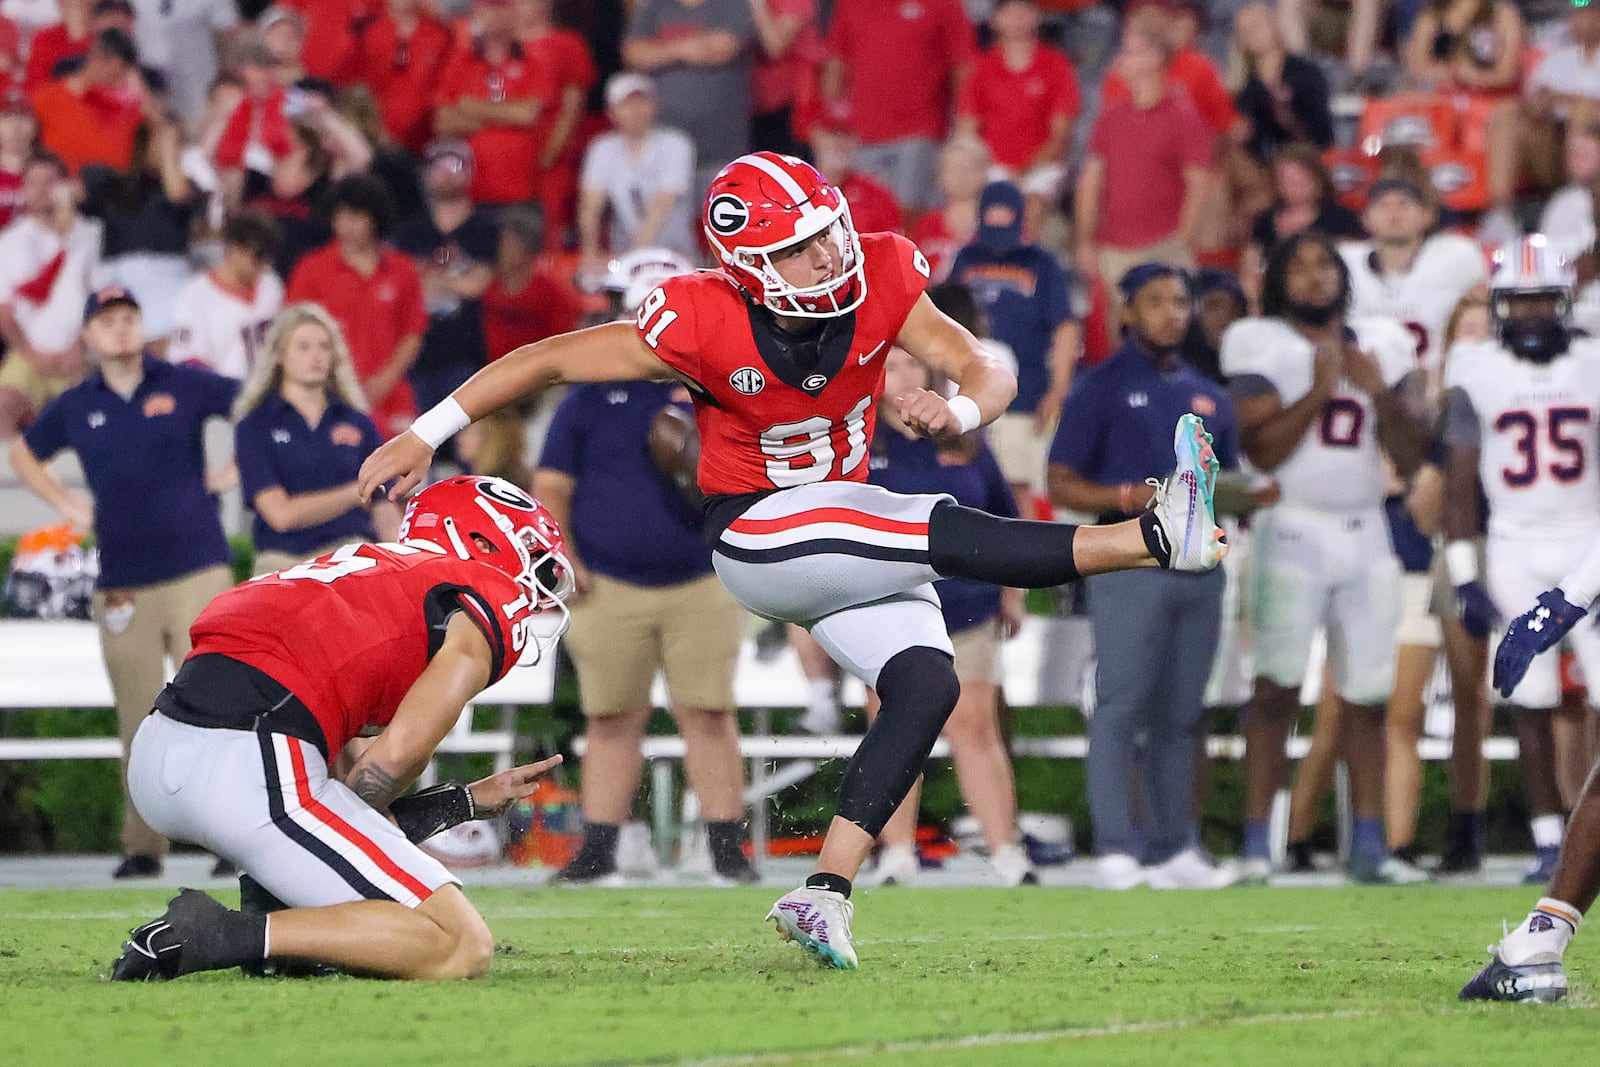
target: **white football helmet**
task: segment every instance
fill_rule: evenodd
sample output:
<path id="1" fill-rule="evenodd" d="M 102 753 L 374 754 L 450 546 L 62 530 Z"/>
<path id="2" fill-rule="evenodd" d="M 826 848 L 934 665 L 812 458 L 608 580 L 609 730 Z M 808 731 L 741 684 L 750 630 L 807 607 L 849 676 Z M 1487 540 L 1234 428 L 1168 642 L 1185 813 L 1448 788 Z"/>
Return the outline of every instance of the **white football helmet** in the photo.
<path id="1" fill-rule="evenodd" d="M 652 290 L 669 278 L 691 273 L 696 269 L 688 259 L 671 249 L 656 247 L 633 250 L 611 262 L 605 284 L 608 291 L 620 294 L 623 312 L 633 313 Z"/>

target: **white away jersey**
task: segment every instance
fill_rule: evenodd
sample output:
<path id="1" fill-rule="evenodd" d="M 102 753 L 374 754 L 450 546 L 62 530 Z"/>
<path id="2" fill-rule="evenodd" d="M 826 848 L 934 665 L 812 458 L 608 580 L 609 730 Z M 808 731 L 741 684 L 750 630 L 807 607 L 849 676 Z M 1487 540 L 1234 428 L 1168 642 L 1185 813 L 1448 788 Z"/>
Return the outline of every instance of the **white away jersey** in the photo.
<path id="1" fill-rule="evenodd" d="M 196 362 L 226 376 L 241 380 L 249 374 L 272 320 L 282 308 L 285 289 L 276 274 L 268 270 L 259 279 L 252 294 L 244 294 L 223 285 L 208 271 L 191 278 L 178 293 L 174 314 L 174 330 L 167 357 L 173 363 Z"/>
<path id="2" fill-rule="evenodd" d="M 1298 446 L 1271 474 L 1280 483 L 1283 503 L 1325 512 L 1350 513 L 1380 506 L 1385 492 L 1384 470 L 1377 439 L 1377 414 L 1372 399 L 1343 380 L 1326 404 L 1321 418 L 1306 434 Z M 1313 380 L 1314 349 L 1311 341 L 1280 319 L 1251 317 L 1236 321 L 1223 333 L 1220 356 L 1222 373 L 1230 377 L 1245 375 L 1264 377 L 1276 390 L 1285 408 L 1309 394 Z M 1376 357 L 1386 385 L 1393 387 L 1416 367 L 1415 348 L 1411 333 L 1392 319 L 1379 318 L 1349 320 L 1361 348 Z"/>
<path id="3" fill-rule="evenodd" d="M 1445 387 L 1464 391 L 1478 418 L 1480 449 L 1479 475 L 1489 504 L 1491 532 L 1581 533 L 1600 525 L 1600 480 L 1596 474 L 1597 421 L 1600 417 L 1600 339 L 1578 338 L 1564 355 L 1544 365 L 1517 358 L 1494 340 L 1456 346 L 1447 365 Z"/>
<path id="4" fill-rule="evenodd" d="M 1351 317 L 1386 316 L 1402 323 L 1416 335 L 1418 364 L 1433 367 L 1441 360 L 1444 334 L 1450 315 L 1461 298 L 1478 285 L 1487 283 L 1487 267 L 1479 244 L 1468 238 L 1453 234 L 1437 234 L 1425 240 L 1410 271 L 1402 275 L 1379 275 L 1374 268 L 1372 242 L 1358 242 L 1340 248 L 1351 275 L 1352 293 Z"/>

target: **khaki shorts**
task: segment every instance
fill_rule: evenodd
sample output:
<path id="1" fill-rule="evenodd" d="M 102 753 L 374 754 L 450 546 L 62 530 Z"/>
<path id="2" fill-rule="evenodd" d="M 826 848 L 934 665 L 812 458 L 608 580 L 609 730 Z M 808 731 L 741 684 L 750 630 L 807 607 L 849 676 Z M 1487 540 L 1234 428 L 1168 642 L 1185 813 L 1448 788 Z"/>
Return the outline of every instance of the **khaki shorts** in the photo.
<path id="1" fill-rule="evenodd" d="M 715 576 L 671 586 L 645 588 L 594 574 L 594 588 L 571 608 L 572 622 L 564 642 L 577 670 L 583 713 L 596 717 L 649 707 L 652 682 L 658 670 L 664 670 L 671 701 L 680 706 L 726 711 L 735 709 L 733 681 L 746 614 Z"/>
<path id="2" fill-rule="evenodd" d="M 1401 580 L 1401 616 L 1396 632 L 1396 643 L 1403 646 L 1439 647 L 1442 639 L 1439 617 L 1431 612 L 1434 589 L 1434 576 L 1430 573 L 1404 573 Z"/>
<path id="3" fill-rule="evenodd" d="M 252 576 L 257 577 L 283 570 L 309 560 L 315 559 L 338 549 L 347 543 L 352 543 L 350 538 L 311 551 L 305 554 L 300 554 L 271 549 L 258 552 L 252 570 Z"/>
<path id="4" fill-rule="evenodd" d="M 1028 484 L 1037 492 L 1043 492 L 1049 450 L 1054 431 L 1054 422 L 1041 434 L 1035 433 L 1032 413 L 1008 412 L 998 417 L 987 429 L 989 445 L 1006 480 L 1013 484 Z"/>
<path id="5" fill-rule="evenodd" d="M 1003 681 L 1003 666 L 1000 651 L 1000 624 L 998 619 L 991 619 L 952 634 L 951 638 L 954 649 L 954 666 L 960 683 L 985 683 L 1000 685 Z"/>
<path id="6" fill-rule="evenodd" d="M 21 357 L 13 353 L 5 356 L 0 356 L 0 390 L 9 389 L 22 395 L 35 413 L 41 411 L 45 405 L 82 379 L 82 375 L 61 377 L 46 376 Z"/>

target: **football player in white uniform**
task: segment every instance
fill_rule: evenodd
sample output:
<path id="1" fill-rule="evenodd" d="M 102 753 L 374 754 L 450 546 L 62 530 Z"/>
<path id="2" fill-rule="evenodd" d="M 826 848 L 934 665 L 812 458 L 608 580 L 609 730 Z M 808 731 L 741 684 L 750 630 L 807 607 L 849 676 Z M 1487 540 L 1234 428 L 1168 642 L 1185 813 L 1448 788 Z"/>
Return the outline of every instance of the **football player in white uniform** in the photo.
<path id="1" fill-rule="evenodd" d="M 1415 335 L 1418 361 L 1431 372 L 1441 364 L 1443 337 L 1450 315 L 1461 298 L 1488 280 L 1484 257 L 1475 240 L 1449 233 L 1428 234 L 1437 217 L 1421 191 L 1407 178 L 1389 176 L 1373 184 L 1362 219 L 1372 239 L 1344 245 L 1340 251 L 1350 271 L 1352 291 L 1350 313 L 1353 317 L 1382 316 L 1396 319 Z"/>
<path id="2" fill-rule="evenodd" d="M 1486 633 L 1498 619 L 1498 604 L 1511 608 L 1531 602 L 1576 565 L 1600 531 L 1600 476 L 1595 469 L 1596 420 L 1600 417 L 1600 340 L 1570 336 L 1568 327 L 1574 277 L 1542 235 L 1531 235 L 1502 252 L 1491 288 L 1491 303 L 1499 338 L 1454 349 L 1446 378 L 1446 558 L 1467 627 Z M 1516 715 L 1521 760 L 1538 860 L 1526 880 L 1544 885 L 1554 872 L 1563 830 L 1552 722 L 1562 696 L 1556 657 L 1535 662 L 1508 696 Z M 1567 636 L 1588 679 L 1600 679 L 1600 633 L 1591 625 Z M 1488 500 L 1487 575 L 1480 577 L 1469 541 L 1478 525 L 1478 485 Z"/>
<path id="3" fill-rule="evenodd" d="M 1263 318 L 1241 319 L 1222 338 L 1221 365 L 1234 390 L 1244 453 L 1254 466 L 1271 473 L 1282 488 L 1281 502 L 1258 513 L 1249 579 L 1256 679 L 1247 721 L 1245 878 L 1264 878 L 1270 871 L 1269 819 L 1271 804 L 1287 773 L 1285 746 L 1316 631 L 1325 625 L 1338 694 L 1345 704 L 1343 734 L 1346 751 L 1382 752 L 1384 746 L 1383 707 L 1393 683 L 1399 573 L 1382 508 L 1385 486 L 1382 450 L 1407 474 L 1421 462 L 1429 440 L 1412 335 L 1393 319 L 1345 319 L 1351 294 L 1349 270 L 1330 240 L 1318 234 L 1302 232 L 1272 249 L 1263 281 Z M 1349 870 L 1359 880 L 1376 881 L 1387 852 L 1382 829 L 1383 768 L 1381 759 L 1350 766 L 1355 828 Z"/>
<path id="4" fill-rule="evenodd" d="M 229 218 L 222 229 L 223 257 L 217 267 L 190 278 L 179 291 L 174 306 L 174 329 L 167 356 L 172 363 L 195 362 L 224 375 L 242 380 L 248 376 L 267 330 L 283 304 L 284 286 L 271 267 L 282 237 L 275 220 L 258 212 L 242 212 Z"/>
<path id="5" fill-rule="evenodd" d="M 1460 381 L 1451 373 L 1447 431 L 1467 432 L 1459 408 L 1470 401 L 1482 434 L 1479 467 L 1491 508 L 1488 568 L 1491 589 L 1499 603 L 1528 609 L 1510 624 L 1496 652 L 1493 686 L 1518 707 L 1518 734 L 1532 809 L 1537 773 L 1543 806 L 1562 827 L 1551 806 L 1556 793 L 1549 714 L 1520 709 L 1553 707 L 1559 700 L 1558 661 L 1539 654 L 1569 640 L 1590 679 L 1600 636 L 1593 625 L 1577 626 L 1600 593 L 1600 514 L 1593 454 L 1600 403 L 1600 341 L 1567 335 L 1573 276 L 1538 234 L 1514 245 L 1496 271 L 1492 302 L 1504 346 L 1481 346 Z M 1564 844 L 1551 870 L 1548 893 L 1522 923 L 1491 948 L 1492 961 L 1459 992 L 1462 1000 L 1557 1001 L 1568 988 L 1561 957 L 1600 889 L 1600 785 L 1592 774 L 1574 808 Z M 1546 762 L 1537 771 L 1529 767 L 1530 744 Z M 1471 446 L 1461 445 L 1461 465 L 1471 458 Z"/>

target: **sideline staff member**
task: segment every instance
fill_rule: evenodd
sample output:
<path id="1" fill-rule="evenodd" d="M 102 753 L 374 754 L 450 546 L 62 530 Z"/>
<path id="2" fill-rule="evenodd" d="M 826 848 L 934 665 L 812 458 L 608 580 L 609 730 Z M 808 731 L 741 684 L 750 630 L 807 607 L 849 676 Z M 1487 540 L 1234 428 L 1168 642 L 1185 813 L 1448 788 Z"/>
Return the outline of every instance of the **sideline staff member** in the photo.
<path id="1" fill-rule="evenodd" d="M 203 606 L 232 584 L 231 553 L 204 467 L 203 426 L 208 417 L 227 417 L 239 383 L 199 367 L 170 365 L 146 352 L 140 308 L 129 290 L 113 286 L 91 294 L 85 305 L 82 338 L 93 373 L 50 403 L 11 450 L 10 461 L 24 485 L 81 529 L 93 525 L 99 552 L 100 572 L 94 612 L 116 703 L 123 753 L 125 810 L 121 835 L 123 859 L 113 875 L 118 878 L 160 875 L 168 842 L 146 824 L 126 797 L 126 748 L 165 683 L 164 656 L 180 663 L 190 650 L 189 627 Z M 93 505 L 65 487 L 43 464 L 68 447 L 77 453 L 94 499 Z"/>

